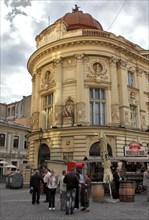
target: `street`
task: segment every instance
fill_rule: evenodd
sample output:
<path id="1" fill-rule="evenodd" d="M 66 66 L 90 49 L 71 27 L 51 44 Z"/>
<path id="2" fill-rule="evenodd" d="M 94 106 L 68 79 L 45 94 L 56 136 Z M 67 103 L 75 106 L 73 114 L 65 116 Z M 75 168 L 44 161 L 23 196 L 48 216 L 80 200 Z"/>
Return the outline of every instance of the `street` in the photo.
<path id="1" fill-rule="evenodd" d="M 84 213 L 79 210 L 75 210 L 73 215 L 65 215 L 65 212 L 61 211 L 60 210 L 59 194 L 56 195 L 56 211 L 48 211 L 48 204 L 43 202 L 45 200 L 45 196 L 43 193 L 40 197 L 40 203 L 38 206 L 37 204 L 33 205 L 31 203 L 31 195 L 28 188 L 16 189 L 6 189 L 4 184 L 0 184 L 0 219 L 3 220 L 57 220 L 61 219 L 61 220 L 65 219 L 84 220 L 138 220 L 149 220 L 149 202 L 146 201 L 146 195 L 136 194 L 134 202 L 112 202 L 109 196 L 105 195 L 105 201 L 101 203 L 96 203 L 91 200 L 90 205 L 90 212 Z"/>

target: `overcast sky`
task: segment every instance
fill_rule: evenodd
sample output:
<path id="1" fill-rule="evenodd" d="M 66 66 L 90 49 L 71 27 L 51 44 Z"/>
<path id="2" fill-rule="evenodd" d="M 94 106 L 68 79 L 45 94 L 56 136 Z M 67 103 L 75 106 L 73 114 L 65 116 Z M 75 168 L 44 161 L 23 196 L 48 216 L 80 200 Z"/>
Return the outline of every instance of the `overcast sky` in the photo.
<path id="1" fill-rule="evenodd" d="M 35 38 L 41 31 L 61 17 L 72 10 L 72 9 L 76 3 L 83 12 L 91 14 L 94 18 L 100 22 L 104 30 L 114 33 L 118 36 L 120 35 L 145 49 L 149 49 L 149 0 L 100 0 L 96 1 L 92 0 L 80 0 L 78 1 L 68 0 L 0 0 L 1 12 L 1 29 L 0 33 L 1 37 L 1 87 L 0 102 L 8 104 L 12 102 L 19 101 L 25 96 L 31 95 L 32 89 L 31 77 L 27 70 L 27 62 L 32 53 L 36 50 Z"/>

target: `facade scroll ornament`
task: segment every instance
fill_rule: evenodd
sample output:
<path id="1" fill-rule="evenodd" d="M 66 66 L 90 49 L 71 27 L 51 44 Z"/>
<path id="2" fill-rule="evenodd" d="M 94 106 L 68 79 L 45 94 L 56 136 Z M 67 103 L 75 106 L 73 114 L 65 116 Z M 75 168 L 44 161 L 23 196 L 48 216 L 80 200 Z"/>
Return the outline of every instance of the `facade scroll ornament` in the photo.
<path id="1" fill-rule="evenodd" d="M 62 58 L 57 58 L 59 59 L 56 59 L 53 61 L 54 67 L 58 64 L 62 64 Z"/>
<path id="2" fill-rule="evenodd" d="M 127 66 L 127 62 L 121 59 L 119 59 L 117 63 L 117 66 L 120 68 L 124 68 L 124 70 Z"/>
<path id="3" fill-rule="evenodd" d="M 112 56 L 110 59 L 110 65 L 116 65 L 116 64 L 118 61 L 118 59 Z"/>
<path id="4" fill-rule="evenodd" d="M 138 76 L 142 77 L 142 75 L 145 71 L 137 66 L 136 69 L 136 73 L 137 71 Z"/>
<path id="5" fill-rule="evenodd" d="M 84 54 L 75 54 L 76 59 L 78 60 L 82 60 L 84 56 Z"/>

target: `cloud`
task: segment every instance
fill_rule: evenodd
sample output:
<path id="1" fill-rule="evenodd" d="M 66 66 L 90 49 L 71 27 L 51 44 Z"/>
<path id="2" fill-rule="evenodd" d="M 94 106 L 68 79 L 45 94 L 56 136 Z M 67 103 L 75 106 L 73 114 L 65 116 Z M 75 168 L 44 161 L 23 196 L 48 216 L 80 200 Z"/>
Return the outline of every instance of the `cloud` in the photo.
<path id="1" fill-rule="evenodd" d="M 4 2 L 7 7 L 9 7 L 10 11 L 6 16 L 5 15 L 6 20 L 10 21 L 12 23 L 15 17 L 20 14 L 26 16 L 27 16 L 27 13 L 22 9 L 27 7 L 30 6 L 31 6 L 31 0 L 5 0 Z"/>
<path id="2" fill-rule="evenodd" d="M 120 35 L 148 50 L 148 39 L 149 35 L 148 31 L 149 23 L 148 19 L 149 13 L 149 1 L 143 0 L 139 1 L 135 0 L 128 0 L 119 14 L 118 13 L 126 0 L 89 0 L 77 0 L 75 1 L 65 0 L 5 0 L 0 4 L 2 5 L 1 16 L 1 80 L 1 101 L 9 103 L 16 100 L 21 100 L 22 96 L 31 94 L 31 77 L 27 70 L 27 62 L 30 56 L 36 49 L 35 37 L 46 28 L 67 13 L 72 12 L 72 9 L 76 3 L 84 13 L 88 13 L 92 15 L 92 17 L 99 21 L 105 31 L 107 31 L 112 23 L 112 25 L 109 31 L 117 35 Z M 50 25 L 49 23 L 49 16 L 50 17 Z"/>

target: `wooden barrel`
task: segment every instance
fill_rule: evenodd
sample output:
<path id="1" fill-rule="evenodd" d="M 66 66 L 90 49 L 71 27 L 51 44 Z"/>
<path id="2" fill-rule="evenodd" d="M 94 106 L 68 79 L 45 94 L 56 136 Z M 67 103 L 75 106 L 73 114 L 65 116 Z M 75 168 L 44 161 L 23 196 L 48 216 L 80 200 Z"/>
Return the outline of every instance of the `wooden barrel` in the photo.
<path id="1" fill-rule="evenodd" d="M 119 195 L 120 201 L 125 202 L 134 202 L 135 194 L 135 183 L 132 181 L 122 181 L 120 182 Z"/>
<path id="2" fill-rule="evenodd" d="M 92 200 L 95 202 L 103 202 L 104 200 L 104 187 L 103 182 L 92 182 L 92 191 L 91 189 L 92 195 Z"/>

